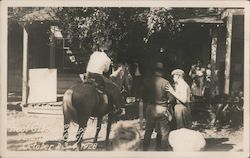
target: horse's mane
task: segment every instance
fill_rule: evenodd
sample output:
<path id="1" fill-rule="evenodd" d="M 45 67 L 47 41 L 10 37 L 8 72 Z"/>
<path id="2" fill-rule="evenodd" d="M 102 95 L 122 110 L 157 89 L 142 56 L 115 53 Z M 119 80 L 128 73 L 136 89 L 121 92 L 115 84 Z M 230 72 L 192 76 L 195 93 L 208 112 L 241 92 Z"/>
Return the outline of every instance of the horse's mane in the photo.
<path id="1" fill-rule="evenodd" d="M 124 83 L 122 82 L 124 82 L 123 78 L 124 76 L 125 70 L 123 65 L 119 65 L 117 69 L 110 75 L 110 78 L 119 88 L 121 90 Z"/>

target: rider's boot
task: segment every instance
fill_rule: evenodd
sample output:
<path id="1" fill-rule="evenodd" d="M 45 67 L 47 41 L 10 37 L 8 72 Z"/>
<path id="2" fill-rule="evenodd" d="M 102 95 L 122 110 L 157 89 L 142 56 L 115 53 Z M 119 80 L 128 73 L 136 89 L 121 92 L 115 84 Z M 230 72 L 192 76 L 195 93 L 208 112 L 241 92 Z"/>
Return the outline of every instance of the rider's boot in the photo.
<path id="1" fill-rule="evenodd" d="M 123 111 L 121 108 L 114 106 L 114 108 L 112 112 L 113 114 L 117 115 L 121 115 Z"/>
<path id="2" fill-rule="evenodd" d="M 97 87 L 97 91 L 101 94 L 106 94 L 105 91 L 104 87 L 99 85 Z"/>

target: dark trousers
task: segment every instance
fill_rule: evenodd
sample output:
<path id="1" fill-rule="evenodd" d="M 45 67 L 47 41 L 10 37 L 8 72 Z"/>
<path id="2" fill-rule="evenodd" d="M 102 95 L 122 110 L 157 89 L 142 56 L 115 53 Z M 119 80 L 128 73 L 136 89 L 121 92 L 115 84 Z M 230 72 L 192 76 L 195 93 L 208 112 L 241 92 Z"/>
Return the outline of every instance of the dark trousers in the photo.
<path id="1" fill-rule="evenodd" d="M 148 150 L 149 144 L 150 146 L 151 136 L 152 134 L 155 129 L 157 133 L 156 144 L 156 149 L 158 149 L 162 148 L 165 150 L 169 149 L 168 148 L 168 138 L 170 130 L 170 123 L 167 117 L 163 116 L 159 117 L 156 117 L 152 116 L 150 107 L 148 107 L 146 111 L 146 124 L 143 145 L 143 149 L 144 151 Z"/>
<path id="2" fill-rule="evenodd" d="M 99 86 L 103 87 L 106 93 L 111 97 L 112 101 L 112 102 L 115 106 L 115 107 L 119 108 L 120 107 L 125 106 L 124 99 L 123 99 L 120 91 L 118 87 L 114 82 L 102 75 L 101 74 L 93 73 L 88 72 L 87 75 L 88 78 L 92 78 L 95 79 L 95 80 Z"/>

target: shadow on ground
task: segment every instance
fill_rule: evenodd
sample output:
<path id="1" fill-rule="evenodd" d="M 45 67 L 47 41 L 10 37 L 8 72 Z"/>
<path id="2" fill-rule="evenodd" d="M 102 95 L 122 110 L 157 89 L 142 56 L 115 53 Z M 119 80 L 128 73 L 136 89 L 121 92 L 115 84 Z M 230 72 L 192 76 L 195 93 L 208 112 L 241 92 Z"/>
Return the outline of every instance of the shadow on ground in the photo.
<path id="1" fill-rule="evenodd" d="M 233 149 L 233 145 L 236 145 L 234 144 L 229 144 L 225 142 L 229 141 L 229 138 L 207 138 L 206 140 L 206 144 L 205 151 L 231 151 L 229 150 Z"/>

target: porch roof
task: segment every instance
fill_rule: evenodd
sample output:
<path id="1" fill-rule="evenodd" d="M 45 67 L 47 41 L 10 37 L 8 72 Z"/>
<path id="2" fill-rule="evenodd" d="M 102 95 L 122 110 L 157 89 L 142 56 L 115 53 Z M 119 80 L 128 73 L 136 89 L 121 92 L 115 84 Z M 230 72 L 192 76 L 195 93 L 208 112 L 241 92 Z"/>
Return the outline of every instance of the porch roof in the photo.
<path id="1" fill-rule="evenodd" d="M 214 17 L 197 17 L 191 18 L 179 19 L 179 22 L 184 23 L 196 23 L 211 24 L 220 24 L 224 23 L 223 20 L 217 17 L 213 16 Z"/>
<path id="2" fill-rule="evenodd" d="M 59 8 L 55 8 L 47 7 L 46 8 L 39 10 L 29 14 L 26 14 L 22 19 L 23 22 L 32 21 L 56 21 L 60 20 L 56 17 L 56 13 L 58 9 Z"/>

